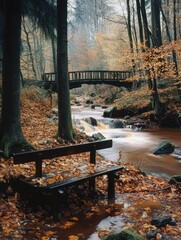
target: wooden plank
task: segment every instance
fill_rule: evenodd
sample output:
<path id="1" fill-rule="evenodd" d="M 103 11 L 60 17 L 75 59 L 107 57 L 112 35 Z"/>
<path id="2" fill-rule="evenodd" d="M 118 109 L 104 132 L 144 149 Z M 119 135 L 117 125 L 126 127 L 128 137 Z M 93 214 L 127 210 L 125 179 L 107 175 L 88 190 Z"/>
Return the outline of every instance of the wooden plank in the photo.
<path id="1" fill-rule="evenodd" d="M 83 152 L 87 152 L 91 151 L 93 145 L 94 147 L 95 145 L 96 150 L 105 149 L 103 148 L 108 148 L 112 147 L 112 141 L 111 139 L 109 140 L 105 140 L 87 143 L 74 145 L 56 148 L 50 149 L 41 150 L 23 153 L 19 153 L 13 154 L 14 164 L 18 164 L 32 162 L 44 159 L 51 159 L 57 157 L 66 156 L 74 154 L 82 153 Z"/>
<path id="2" fill-rule="evenodd" d="M 43 190 L 53 190 L 61 188 L 66 186 L 70 186 L 74 184 L 79 184 L 82 182 L 93 179 L 99 176 L 106 175 L 110 176 L 109 175 L 110 173 L 114 173 L 122 169 L 122 167 L 120 166 L 111 166 L 106 169 L 98 171 L 92 174 L 88 174 L 78 177 L 70 178 L 56 183 L 50 184 L 46 186 L 41 186 L 33 184 L 27 179 L 19 179 L 19 182 L 21 182 L 25 188 L 26 185 L 32 188 Z M 32 180 L 32 177 L 28 179 Z"/>
<path id="3" fill-rule="evenodd" d="M 85 181 L 91 179 L 95 178 L 99 176 L 105 175 L 109 173 L 113 173 L 118 171 L 122 169 L 122 167 L 118 166 L 112 166 L 105 170 L 102 170 L 93 174 L 89 174 L 84 176 L 72 178 L 53 184 L 43 187 L 40 188 L 49 190 L 58 188 L 66 186 L 69 186 L 76 183 L 76 184 L 80 184 L 80 183 Z"/>

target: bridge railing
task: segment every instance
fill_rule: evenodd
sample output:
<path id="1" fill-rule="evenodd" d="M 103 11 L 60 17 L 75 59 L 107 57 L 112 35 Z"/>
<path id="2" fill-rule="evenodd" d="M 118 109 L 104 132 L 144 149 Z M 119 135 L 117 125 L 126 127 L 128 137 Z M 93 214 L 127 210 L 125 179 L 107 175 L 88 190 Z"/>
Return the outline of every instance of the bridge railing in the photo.
<path id="1" fill-rule="evenodd" d="M 69 72 L 69 80 L 106 80 L 124 80 L 129 78 L 133 76 L 133 73 L 130 71 L 105 71 L 101 70 L 103 71 L 77 71 Z M 51 72 L 53 73 L 44 73 L 42 77 L 44 81 L 56 81 L 57 75 L 58 74 Z"/>
<path id="2" fill-rule="evenodd" d="M 77 71 L 73 72 L 69 72 L 69 80 L 87 80 L 85 79 L 94 80 L 124 80 L 132 76 L 132 72 L 128 71 L 82 71 L 76 72 Z"/>
<path id="3" fill-rule="evenodd" d="M 56 73 L 52 72 L 48 73 L 46 73 L 42 74 L 42 80 L 45 81 L 56 81 L 57 75 Z"/>

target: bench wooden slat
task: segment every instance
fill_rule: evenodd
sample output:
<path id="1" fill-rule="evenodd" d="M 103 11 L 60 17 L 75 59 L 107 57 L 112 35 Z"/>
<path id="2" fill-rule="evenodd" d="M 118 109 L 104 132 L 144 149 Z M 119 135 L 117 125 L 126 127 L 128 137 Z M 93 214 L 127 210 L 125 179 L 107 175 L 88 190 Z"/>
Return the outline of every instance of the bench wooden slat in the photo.
<path id="1" fill-rule="evenodd" d="M 92 149 L 93 151 L 112 147 L 112 141 L 111 139 L 109 140 L 105 140 L 94 142 L 87 143 L 74 145 L 61 147 L 50 149 L 41 150 L 23 153 L 24 152 L 20 153 L 13 154 L 14 164 L 21 164 L 31 162 L 33 162 L 44 159 L 48 159 L 57 157 L 66 156 L 74 154 L 76 154 L 84 152 L 91 152 Z"/>
<path id="2" fill-rule="evenodd" d="M 56 183 L 50 184 L 46 186 L 40 186 L 29 183 L 30 184 L 34 186 L 36 188 L 46 189 L 48 190 L 60 188 L 66 186 L 73 185 L 71 184 L 76 183 L 78 184 L 82 182 L 99 176 L 108 174 L 116 172 L 122 169 L 122 167 L 120 166 L 111 166 L 107 168 L 96 172 L 92 174 L 88 174 L 80 176 L 81 177 L 76 177 L 70 178 L 66 180 L 61 181 Z"/>

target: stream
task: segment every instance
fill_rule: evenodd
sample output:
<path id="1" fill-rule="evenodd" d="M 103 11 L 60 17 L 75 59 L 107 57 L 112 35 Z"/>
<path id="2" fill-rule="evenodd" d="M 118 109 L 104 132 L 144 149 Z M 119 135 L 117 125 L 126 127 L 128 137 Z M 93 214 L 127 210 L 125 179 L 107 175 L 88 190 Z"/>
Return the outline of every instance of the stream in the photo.
<path id="1" fill-rule="evenodd" d="M 143 130 L 127 128 L 118 128 L 110 129 L 108 125 L 102 124 L 100 120 L 105 118 L 102 117 L 104 109 L 97 107 L 94 110 L 88 107 L 78 106 L 72 106 L 72 115 L 73 121 L 76 127 L 91 136 L 95 133 L 100 133 L 107 139 L 113 139 L 113 148 L 101 150 L 97 152 L 103 156 L 107 159 L 111 161 L 118 161 L 128 162 L 139 168 L 144 171 L 148 174 L 168 178 L 174 175 L 179 175 L 181 172 L 181 129 L 171 129 L 167 128 L 161 129 L 147 129 Z M 175 150 L 173 154 L 161 155 L 154 155 L 153 151 L 163 140 L 167 140 L 175 145 Z M 92 117 L 98 121 L 98 126 L 92 126 L 83 120 L 88 117 Z M 106 118 L 107 121 L 111 121 L 111 119 Z"/>

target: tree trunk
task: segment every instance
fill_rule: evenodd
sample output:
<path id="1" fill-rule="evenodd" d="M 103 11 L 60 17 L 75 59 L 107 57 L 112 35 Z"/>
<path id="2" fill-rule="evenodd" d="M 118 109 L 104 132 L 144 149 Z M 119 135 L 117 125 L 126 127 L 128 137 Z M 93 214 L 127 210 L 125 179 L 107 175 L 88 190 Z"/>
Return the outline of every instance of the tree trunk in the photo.
<path id="1" fill-rule="evenodd" d="M 135 13 L 135 8 L 134 3 L 132 3 L 133 15 L 133 20 L 132 18 L 133 26 L 133 33 L 135 34 L 133 34 L 135 42 L 136 51 L 138 54 L 138 43 L 137 30 L 136 26 Z"/>
<path id="2" fill-rule="evenodd" d="M 55 39 L 53 36 L 51 39 L 52 50 L 53 62 L 53 72 L 57 73 L 57 65 L 56 50 L 55 43 Z"/>
<path id="3" fill-rule="evenodd" d="M 137 15 L 138 21 L 139 33 L 139 37 L 142 51 L 144 51 L 143 44 L 144 44 L 143 29 L 141 15 L 140 9 L 141 11 L 140 5 L 140 1 L 138 0 L 136 0 Z"/>
<path id="4" fill-rule="evenodd" d="M 151 8 L 152 24 L 152 29 L 153 43 L 154 47 L 160 47 L 162 44 L 161 27 L 160 20 L 160 4 L 161 4 L 160 0 L 151 0 Z"/>
<path id="5" fill-rule="evenodd" d="M 26 25 L 26 21 L 23 17 L 23 21 L 22 24 L 23 28 L 26 38 L 26 42 L 28 47 L 30 59 L 33 73 L 33 77 L 36 81 L 38 79 L 37 76 L 37 72 L 36 74 L 34 59 L 31 45 L 29 37 L 29 33 L 26 28 L 27 27 Z"/>
<path id="6" fill-rule="evenodd" d="M 170 43 L 172 40 L 171 35 L 170 33 L 168 24 L 167 19 L 163 10 L 162 6 L 161 5 L 161 10 L 163 21 L 165 22 L 166 30 L 166 34 L 169 41 Z M 176 50 L 172 50 L 172 54 L 173 60 L 175 67 L 175 72 L 178 77 L 178 68 L 177 59 L 177 55 L 175 51 Z"/>
<path id="7" fill-rule="evenodd" d="M 131 15 L 130 6 L 130 2 L 131 1 L 127 0 L 127 20 L 128 18 L 127 22 L 128 20 L 127 24 L 128 34 L 129 39 L 130 51 L 132 54 L 134 53 L 133 42 L 131 27 Z M 132 67 L 134 73 L 135 71 L 135 62 L 133 56 L 131 60 L 132 62 Z"/>
<path id="8" fill-rule="evenodd" d="M 148 26 L 148 22 L 146 13 L 145 0 L 141 0 L 140 5 L 141 10 L 141 14 L 143 22 L 144 36 L 145 40 L 144 38 L 145 46 L 143 47 L 147 48 L 150 48 L 150 34 Z M 152 83 L 150 74 L 150 70 L 146 70 L 146 74 L 148 75 L 148 89 L 152 89 Z"/>
<path id="9" fill-rule="evenodd" d="M 20 113 L 20 47 L 21 25 L 21 0 L 12 1 L 10 0 L 6 0 L 5 7 L 6 7 L 5 30 L 4 34 L 3 57 L 3 67 L 2 104 L 2 109 L 1 130 L 0 143 L 5 156 L 7 157 L 13 152 L 19 150 L 23 146 L 28 144 L 24 137 L 21 126 Z"/>
<path id="10" fill-rule="evenodd" d="M 159 48 L 162 44 L 161 28 L 160 21 L 160 0 L 151 0 L 151 8 L 152 26 L 152 31 L 153 43 L 154 47 L 155 47 Z M 154 67 L 153 70 L 154 75 L 153 79 L 152 98 L 152 102 L 153 108 L 160 121 L 162 114 L 161 103 L 160 103 L 158 91 L 157 86 L 157 73 L 155 73 Z"/>
<path id="11" fill-rule="evenodd" d="M 58 0 L 57 3 L 57 76 L 57 81 L 58 103 L 58 110 L 59 114 L 58 115 L 59 119 L 57 136 L 62 138 L 66 140 L 73 140 L 73 130 L 71 117 L 70 98 L 69 86 L 68 71 L 68 60 L 67 39 L 67 0 Z"/>
<path id="12" fill-rule="evenodd" d="M 51 39 L 52 50 L 53 64 L 53 72 L 57 73 L 57 63 L 56 48 L 56 41 L 54 36 L 52 36 Z M 53 0 L 51 1 L 53 6 L 55 5 L 55 0 Z"/>
<path id="13" fill-rule="evenodd" d="M 176 0 L 173 0 L 173 23 L 174 37 L 175 42 L 177 38 L 177 32 L 176 19 Z"/>
<path id="14" fill-rule="evenodd" d="M 147 18 L 145 4 L 145 0 L 141 0 L 141 4 L 140 7 L 141 5 L 141 10 L 143 22 L 144 31 L 145 41 L 145 46 L 149 48 L 150 46 L 150 35 L 149 31 Z"/>

